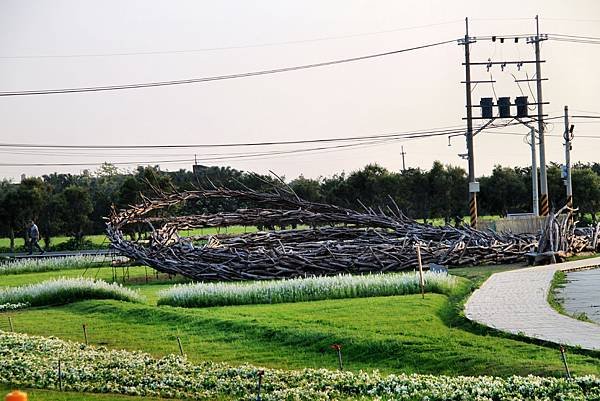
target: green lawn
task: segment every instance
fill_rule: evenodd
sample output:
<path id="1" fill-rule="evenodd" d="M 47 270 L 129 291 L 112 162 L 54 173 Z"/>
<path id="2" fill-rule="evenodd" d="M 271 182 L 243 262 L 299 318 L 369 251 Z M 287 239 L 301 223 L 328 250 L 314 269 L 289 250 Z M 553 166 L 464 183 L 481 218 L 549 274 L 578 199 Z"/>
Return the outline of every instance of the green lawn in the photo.
<path id="1" fill-rule="evenodd" d="M 11 314 L 16 331 L 83 341 L 82 324 L 86 323 L 90 343 L 131 350 L 143 350 L 157 356 L 178 352 L 176 337 L 181 338 L 185 352 L 192 361 L 211 360 L 237 364 L 248 363 L 275 368 L 294 369 L 308 367 L 337 368 L 336 354 L 328 347 L 335 343 L 343 344 L 345 367 L 353 371 L 377 369 L 386 373 L 398 372 L 461 375 L 509 375 L 516 374 L 561 375 L 563 370 L 558 351 L 551 348 L 493 334 L 454 316 L 453 306 L 445 295 L 428 294 L 424 301 L 418 295 L 309 302 L 304 303 L 188 309 L 124 303 L 116 301 L 85 301 L 60 307 L 32 309 Z M 570 353 L 569 361 L 574 374 L 600 374 L 600 358 L 584 353 Z M 162 284 L 144 286 L 148 292 L 161 288 Z M 0 320 L 0 327 L 6 329 L 6 320 Z"/>
<path id="2" fill-rule="evenodd" d="M 97 248 L 104 246 L 104 247 L 108 247 L 108 240 L 104 234 L 97 235 L 90 235 L 85 237 L 85 239 L 91 241 L 93 245 Z M 51 246 L 55 246 L 67 242 L 71 237 L 60 236 L 56 237 L 51 237 Z M 10 238 L 0 238 L 0 249 L 3 251 L 8 252 L 10 244 Z M 15 248 L 24 247 L 24 239 L 18 236 L 15 240 Z M 43 241 L 40 241 L 40 245 L 43 246 Z"/>
<path id="3" fill-rule="evenodd" d="M 496 265 L 468 266 L 469 267 L 450 268 L 450 274 L 462 277 L 472 281 L 474 286 L 478 287 L 493 274 L 496 273 L 529 267 L 524 261 L 523 263 Z"/>
<path id="4" fill-rule="evenodd" d="M 461 315 L 462 305 L 467 294 L 492 273 L 521 267 L 509 265 L 452 269 L 453 274 L 465 277 L 458 289 L 450 296 L 427 294 L 424 300 L 418 295 L 320 301 L 288 304 L 235 306 L 194 309 L 155 306 L 157 291 L 182 279 L 162 274 L 157 278 L 151 269 L 133 266 L 125 276 L 125 285 L 137 288 L 148 297 L 148 304 L 135 304 L 106 300 L 84 301 L 58 307 L 35 308 L 9 313 L 16 331 L 83 342 L 82 324 L 86 324 L 88 337 L 91 344 L 131 350 L 143 350 L 155 356 L 178 352 L 177 337 L 181 339 L 185 353 L 193 361 L 209 360 L 287 369 L 318 368 L 337 369 L 337 356 L 330 346 L 335 343 L 341 344 L 345 369 L 355 371 L 376 369 L 384 373 L 417 373 L 459 375 L 534 375 L 563 376 L 563 366 L 557 348 L 514 336 L 505 335 L 469 322 Z M 77 277 L 82 275 L 112 280 L 114 270 L 109 267 L 87 270 L 72 270 L 0 276 L 0 286 L 13 286 L 43 281 L 53 277 Z M 578 350 L 569 350 L 569 365 L 574 375 L 592 374 L 600 375 L 600 354 Z M 102 395 L 84 395 L 35 390 L 30 400 L 127 400 L 132 398 Z M 8 330 L 8 314 L 0 314 L 0 329 Z M 123 280 L 123 269 L 117 269 L 119 282 Z"/>
<path id="5" fill-rule="evenodd" d="M 252 226 L 230 226 L 232 227 L 205 228 L 190 230 L 183 230 L 179 233 L 184 236 L 199 235 L 230 234 L 238 234 L 256 232 L 258 231 L 256 227 Z M 106 248 L 110 244 L 105 234 L 99 234 L 97 235 L 89 235 L 85 237 L 85 239 L 91 241 L 95 249 L 96 248 Z M 51 238 L 51 246 L 55 246 L 67 242 L 71 237 L 59 236 Z M 8 252 L 10 244 L 10 238 L 0 238 L 0 252 Z M 24 247 L 24 239 L 19 237 L 20 238 L 15 238 L 15 248 Z M 40 241 L 40 245 L 43 246 L 43 241 Z"/>

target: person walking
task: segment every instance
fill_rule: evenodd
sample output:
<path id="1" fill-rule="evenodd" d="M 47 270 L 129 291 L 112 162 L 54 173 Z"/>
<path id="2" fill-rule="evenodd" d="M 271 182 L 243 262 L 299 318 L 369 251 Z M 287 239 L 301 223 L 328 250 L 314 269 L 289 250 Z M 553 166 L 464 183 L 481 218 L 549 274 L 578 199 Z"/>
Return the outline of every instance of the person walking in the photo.
<path id="1" fill-rule="evenodd" d="M 39 230 L 37 226 L 34 221 L 35 220 L 31 220 L 31 223 L 28 229 L 29 243 L 29 255 L 32 255 L 34 246 L 39 250 L 40 254 L 44 254 L 44 250 L 42 249 L 38 243 L 39 239 Z"/>

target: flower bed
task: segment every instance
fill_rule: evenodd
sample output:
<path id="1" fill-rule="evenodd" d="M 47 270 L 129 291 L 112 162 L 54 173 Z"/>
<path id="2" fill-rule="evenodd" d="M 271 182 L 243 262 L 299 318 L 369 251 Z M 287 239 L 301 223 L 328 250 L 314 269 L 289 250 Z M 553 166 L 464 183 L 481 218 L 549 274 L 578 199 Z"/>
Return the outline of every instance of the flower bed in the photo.
<path id="1" fill-rule="evenodd" d="M 86 299 L 113 299 L 132 302 L 140 302 L 144 300 L 138 293 L 119 284 L 115 283 L 110 284 L 100 280 L 95 280 L 88 278 L 62 278 L 45 281 L 40 283 L 17 287 L 12 287 L 0 288 L 0 304 L 13 304 L 26 303 L 32 306 L 39 306 L 63 304 Z"/>
<path id="2" fill-rule="evenodd" d="M 313 277 L 271 281 L 257 281 L 249 283 L 229 283 L 225 282 L 211 283 L 182 284 L 159 292 L 158 304 L 185 307 L 201 307 L 231 305 L 297 302 L 332 299 L 401 295 L 420 293 L 419 273 L 390 273 L 355 276 L 351 275 L 343 275 L 324 277 Z M 426 292 L 448 293 L 456 286 L 457 278 L 448 275 L 426 272 L 424 275 Z"/>
<path id="3" fill-rule="evenodd" d="M 0 275 L 17 274 L 64 270 L 86 268 L 108 263 L 107 256 L 83 255 L 77 256 L 61 257 L 51 257 L 40 259 L 22 259 L 14 261 L 10 261 L 4 264 L 0 264 Z"/>
<path id="4" fill-rule="evenodd" d="M 3 304 L 0 304 L 0 312 L 12 311 L 25 308 L 30 306 L 30 304 L 28 303 L 7 303 Z"/>
<path id="5" fill-rule="evenodd" d="M 255 400 L 259 369 L 248 365 L 236 367 L 208 362 L 196 366 L 177 356 L 154 359 L 146 353 L 109 350 L 51 338 L 36 337 L 0 331 L 0 382 L 16 386 L 52 389 L 59 389 L 58 364 L 60 358 L 62 373 L 61 380 L 63 389 L 68 391 L 113 393 L 142 396 L 158 396 L 171 398 L 212 399 L 225 396 L 245 400 Z M 443 400 L 485 401 L 500 400 L 559 400 L 568 401 L 600 399 L 600 379 L 594 376 L 578 377 L 571 381 L 557 378 L 543 378 L 534 376 L 501 378 L 493 377 L 457 377 L 422 375 L 398 375 L 382 376 L 376 372 L 370 374 L 309 369 L 294 371 L 264 369 L 262 400 L 280 400 L 311 401 L 345 399 L 426 400 L 430 401 Z"/>

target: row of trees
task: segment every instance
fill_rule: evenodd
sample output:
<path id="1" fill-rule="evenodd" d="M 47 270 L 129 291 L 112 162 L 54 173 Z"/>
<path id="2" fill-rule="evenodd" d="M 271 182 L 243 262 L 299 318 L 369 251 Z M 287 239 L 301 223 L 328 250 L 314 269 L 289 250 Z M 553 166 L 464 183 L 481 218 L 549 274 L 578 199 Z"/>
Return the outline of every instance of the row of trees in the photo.
<path id="1" fill-rule="evenodd" d="M 75 245 L 81 244 L 86 234 L 103 232 L 104 228 L 104 217 L 108 215 L 113 205 L 118 208 L 139 202 L 142 194 L 151 197 L 157 188 L 165 191 L 182 190 L 219 185 L 240 189 L 246 187 L 268 191 L 277 178 L 247 173 L 230 168 L 212 167 L 201 168 L 194 173 L 190 171 L 165 172 L 156 167 L 140 167 L 130 174 L 120 171 L 112 165 L 106 164 L 93 173 L 88 172 L 78 175 L 56 173 L 22 180 L 21 184 L 13 184 L 7 181 L 0 182 L 0 236 L 11 238 L 11 249 L 16 236 L 24 236 L 26 226 L 31 219 L 36 220 L 46 246 L 50 246 L 50 237 L 58 235 L 71 236 Z M 349 174 L 341 173 L 330 177 L 311 179 L 302 176 L 287 183 L 299 195 L 309 200 L 330 203 L 346 207 L 378 206 L 388 203 L 390 196 L 408 216 L 427 220 L 442 218 L 447 222 L 458 221 L 467 214 L 467 176 L 464 169 L 435 162 L 430 170 L 410 169 L 403 172 L 394 172 L 377 165 L 370 165 Z M 511 212 L 531 212 L 531 168 L 511 168 L 496 166 L 490 176 L 480 177 L 479 211 L 481 215 L 505 215 Z M 596 214 L 600 209 L 600 163 L 575 165 L 572 178 L 575 202 L 581 213 L 580 219 L 589 214 L 595 223 Z M 548 169 L 548 183 L 552 206 L 557 208 L 565 204 L 565 190 L 559 165 L 551 165 Z M 234 200 L 211 200 L 194 205 L 194 209 L 180 212 L 218 212 L 246 206 Z"/>
<path id="2" fill-rule="evenodd" d="M 376 165 L 369 165 L 362 169 L 348 175 L 342 174 L 316 180 L 301 177 L 291 182 L 291 186 L 302 196 L 312 200 L 323 201 L 355 208 L 361 207 L 360 202 L 366 205 L 382 205 L 390 195 L 409 217 L 425 219 L 442 218 L 448 223 L 468 214 L 467 204 L 468 194 L 467 175 L 464 169 L 435 162 L 430 170 L 410 169 L 403 172 L 393 172 Z M 478 198 L 480 215 L 495 215 L 504 216 L 509 213 L 532 212 L 532 202 L 531 168 L 512 168 L 496 166 L 491 175 L 478 178 L 481 191 Z M 574 196 L 582 220 L 588 216 L 595 222 L 596 214 L 600 209 L 600 163 L 578 164 L 573 168 L 572 177 Z M 553 208 L 558 208 L 566 204 L 566 192 L 560 166 L 552 164 L 548 167 L 547 172 L 550 201 Z"/>

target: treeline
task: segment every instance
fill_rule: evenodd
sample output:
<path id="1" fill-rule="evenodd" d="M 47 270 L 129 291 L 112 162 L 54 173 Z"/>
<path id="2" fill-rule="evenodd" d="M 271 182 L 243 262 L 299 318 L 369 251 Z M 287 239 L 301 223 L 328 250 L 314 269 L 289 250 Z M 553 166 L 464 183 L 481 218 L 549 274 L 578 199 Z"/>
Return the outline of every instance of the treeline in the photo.
<path id="1" fill-rule="evenodd" d="M 85 235 L 101 233 L 104 229 L 103 217 L 108 216 L 113 206 L 119 208 L 139 202 L 142 194 L 152 196 L 157 188 L 165 191 L 182 190 L 222 185 L 235 189 L 250 188 L 269 191 L 278 180 L 274 177 L 254 174 L 229 168 L 213 167 L 202 168 L 195 173 L 185 170 L 165 172 L 156 167 L 140 167 L 133 173 L 124 173 L 107 163 L 93 173 L 87 172 L 77 175 L 55 173 L 38 177 L 27 178 L 17 185 L 7 181 L 0 182 L 0 236 L 11 238 L 11 249 L 15 237 L 24 237 L 28 223 L 32 218 L 38 224 L 44 245 L 49 248 L 52 236 L 63 235 L 73 238 L 69 246 L 82 246 Z M 448 223 L 458 223 L 467 213 L 467 175 L 464 169 L 435 162 L 430 170 L 410 169 L 403 172 L 390 171 L 377 165 L 369 165 L 360 170 L 347 174 L 343 173 L 324 178 L 310 179 L 301 176 L 287 183 L 298 195 L 312 201 L 325 202 L 357 209 L 388 204 L 390 196 L 409 217 L 427 220 L 442 218 Z M 511 213 L 531 211 L 531 168 L 511 168 L 496 166 L 490 176 L 480 176 L 479 215 L 504 215 Z M 585 224 L 595 222 L 596 214 L 600 209 L 600 163 L 574 165 L 572 177 L 575 203 L 580 210 L 580 220 Z M 564 205 L 566 196 L 560 166 L 551 164 L 547 169 L 551 206 L 557 208 Z M 232 199 L 204 201 L 194 205 L 194 210 L 181 210 L 181 212 L 212 213 L 246 206 Z"/>
<path id="2" fill-rule="evenodd" d="M 459 167 L 444 165 L 439 162 L 435 162 L 430 170 L 410 169 L 403 172 L 394 172 L 376 165 L 369 165 L 362 169 L 347 175 L 343 173 L 332 177 L 315 180 L 301 177 L 290 183 L 298 194 L 310 200 L 323 201 L 354 208 L 362 208 L 361 203 L 368 206 L 385 204 L 391 196 L 399 206 L 409 217 L 427 220 L 442 217 L 446 223 L 457 223 L 463 216 L 468 215 L 468 181 L 466 171 Z M 532 211 L 532 197 L 531 168 L 495 166 L 491 175 L 479 177 L 480 191 L 478 198 L 479 214 L 505 216 L 509 213 L 526 213 Z M 584 164 L 579 163 L 572 168 L 572 182 L 575 204 L 579 209 L 579 218 L 583 224 L 593 223 L 600 208 L 600 163 Z M 557 209 L 566 204 L 566 190 L 559 165 L 548 165 L 547 173 L 551 207 Z"/>

